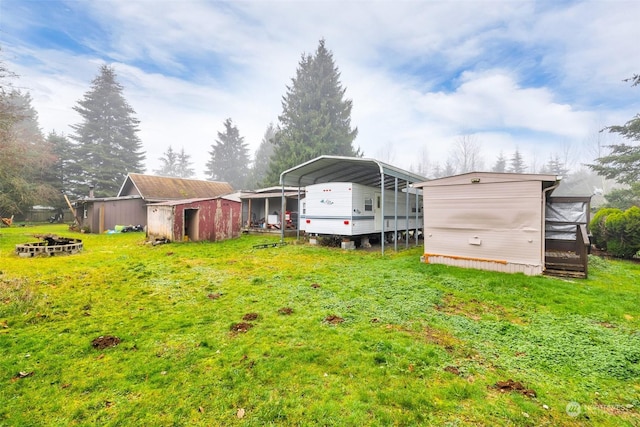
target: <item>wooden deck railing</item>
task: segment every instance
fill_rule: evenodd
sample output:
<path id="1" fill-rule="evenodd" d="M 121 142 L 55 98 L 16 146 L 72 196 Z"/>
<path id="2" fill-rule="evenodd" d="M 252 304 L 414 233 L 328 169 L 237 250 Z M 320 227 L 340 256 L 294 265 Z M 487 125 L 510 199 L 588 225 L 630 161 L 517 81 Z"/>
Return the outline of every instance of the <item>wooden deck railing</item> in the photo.
<path id="1" fill-rule="evenodd" d="M 580 257 L 580 261 L 584 268 L 585 278 L 588 276 L 588 255 L 590 243 L 587 231 L 586 225 L 582 224 L 577 226 L 576 239 L 576 254 Z"/>

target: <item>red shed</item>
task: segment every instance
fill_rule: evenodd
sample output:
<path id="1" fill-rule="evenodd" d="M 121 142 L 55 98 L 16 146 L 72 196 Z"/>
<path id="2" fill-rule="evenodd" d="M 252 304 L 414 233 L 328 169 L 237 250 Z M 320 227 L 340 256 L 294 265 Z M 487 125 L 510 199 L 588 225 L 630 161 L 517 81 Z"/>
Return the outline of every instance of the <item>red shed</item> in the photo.
<path id="1" fill-rule="evenodd" d="M 240 199 L 232 195 L 205 198 L 169 201 L 151 204 L 147 206 L 147 234 L 150 239 L 165 239 L 176 242 L 189 240 L 196 241 L 218 241 L 238 237 L 241 229 L 241 203 Z"/>

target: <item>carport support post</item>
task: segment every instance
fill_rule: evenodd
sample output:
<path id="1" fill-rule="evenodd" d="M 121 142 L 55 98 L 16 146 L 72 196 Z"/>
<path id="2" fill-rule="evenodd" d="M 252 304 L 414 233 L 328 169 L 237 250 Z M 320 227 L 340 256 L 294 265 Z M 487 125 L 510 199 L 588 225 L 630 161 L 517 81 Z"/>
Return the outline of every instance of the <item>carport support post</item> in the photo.
<path id="1" fill-rule="evenodd" d="M 417 188 L 416 187 L 415 195 L 416 199 L 415 208 L 415 218 L 416 222 L 415 237 L 416 246 L 418 246 L 419 242 L 419 238 L 418 234 L 419 228 L 419 193 Z"/>
<path id="2" fill-rule="evenodd" d="M 394 251 L 398 252 L 398 247 L 397 243 L 398 239 L 398 177 L 395 177 L 394 194 Z"/>
<path id="3" fill-rule="evenodd" d="M 285 190 L 284 183 L 282 184 L 281 199 L 281 225 L 280 223 L 281 229 L 281 243 L 285 242 L 284 241 L 286 224 L 286 205 Z"/>
<path id="4" fill-rule="evenodd" d="M 385 175 L 383 171 L 381 174 L 381 218 L 381 254 L 384 255 L 385 245 L 385 231 L 384 233 L 385 227 Z"/>
<path id="5" fill-rule="evenodd" d="M 298 204 L 297 223 L 296 227 L 297 231 L 297 235 L 296 239 L 299 240 L 300 238 L 300 225 L 301 205 L 301 198 L 300 200 L 301 192 L 300 187 L 298 187 Z"/>
<path id="6" fill-rule="evenodd" d="M 409 229 L 409 201 L 410 195 L 409 186 L 409 182 L 407 179 L 405 182 L 406 195 L 405 218 L 405 248 L 406 250 L 409 246 L 409 233 L 408 235 Z"/>

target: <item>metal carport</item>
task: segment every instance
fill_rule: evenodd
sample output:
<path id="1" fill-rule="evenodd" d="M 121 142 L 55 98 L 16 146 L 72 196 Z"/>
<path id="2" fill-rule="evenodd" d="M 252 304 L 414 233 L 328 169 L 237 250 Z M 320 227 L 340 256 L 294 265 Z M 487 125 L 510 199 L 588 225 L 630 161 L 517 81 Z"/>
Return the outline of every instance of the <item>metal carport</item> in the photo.
<path id="1" fill-rule="evenodd" d="M 395 222 L 394 230 L 397 236 L 397 198 L 399 187 L 399 181 L 403 181 L 404 185 L 402 189 L 406 191 L 417 191 L 409 186 L 414 183 L 423 182 L 428 180 L 424 177 L 371 158 L 362 158 L 324 155 L 308 161 L 285 171 L 280 174 L 280 184 L 282 188 L 282 201 L 285 202 L 285 186 L 292 186 L 297 187 L 300 194 L 300 188 L 309 185 L 328 182 L 352 182 L 372 187 L 380 187 L 382 196 L 382 216 L 385 217 L 384 206 L 384 190 L 394 190 L 395 198 L 395 210 L 394 214 Z M 381 235 L 381 251 L 384 255 L 385 243 L 384 226 Z M 418 195 L 416 195 L 416 220 L 418 216 Z M 394 238 L 394 249 L 397 250 L 397 238 Z M 284 229 L 280 236 L 284 241 Z M 418 239 L 417 229 L 415 235 L 417 245 Z M 407 197 L 407 206 L 409 202 Z"/>

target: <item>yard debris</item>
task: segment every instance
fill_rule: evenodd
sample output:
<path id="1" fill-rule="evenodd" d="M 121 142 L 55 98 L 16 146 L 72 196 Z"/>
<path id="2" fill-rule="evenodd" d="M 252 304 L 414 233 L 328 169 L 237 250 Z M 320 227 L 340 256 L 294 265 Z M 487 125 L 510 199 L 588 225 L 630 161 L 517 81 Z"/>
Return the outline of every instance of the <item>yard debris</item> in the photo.
<path id="1" fill-rule="evenodd" d="M 23 371 L 19 371 L 13 378 L 14 380 L 21 379 L 33 376 L 34 375 L 34 371 L 27 372 Z"/>
<path id="2" fill-rule="evenodd" d="M 91 344 L 94 348 L 99 350 L 111 347 L 117 346 L 121 341 L 121 339 L 117 337 L 107 335 L 109 336 L 100 336 L 94 339 Z"/>
<path id="3" fill-rule="evenodd" d="M 380 320 L 379 319 L 374 317 L 375 318 L 373 318 L 369 321 L 372 323 L 378 323 Z"/>
<path id="4" fill-rule="evenodd" d="M 245 322 L 242 322 L 238 323 L 232 324 L 230 330 L 233 332 L 245 333 L 246 332 L 253 327 L 253 324 Z"/>
<path id="5" fill-rule="evenodd" d="M 245 414 L 246 413 L 244 408 L 239 408 L 236 414 L 237 418 L 240 419 L 244 418 Z"/>
<path id="6" fill-rule="evenodd" d="M 515 391 L 525 396 L 535 398 L 537 393 L 534 390 L 525 388 L 519 381 L 514 381 L 510 379 L 506 381 L 499 381 L 493 386 L 501 392 L 510 392 Z"/>
<path id="7" fill-rule="evenodd" d="M 220 293 L 210 293 L 206 296 L 210 299 L 214 299 L 212 300 L 218 299 L 223 295 Z"/>
<path id="8" fill-rule="evenodd" d="M 278 313 L 282 315 L 289 315 L 293 313 L 293 309 L 288 307 L 283 307 L 279 309 L 278 308 Z"/>
<path id="9" fill-rule="evenodd" d="M 257 314 L 259 313 L 248 313 L 244 315 L 242 319 L 246 321 L 252 321 L 257 319 L 259 315 Z"/>
<path id="10" fill-rule="evenodd" d="M 254 245 L 253 246 L 254 249 L 262 249 L 275 247 L 286 246 L 287 243 L 285 242 L 279 242 L 275 243 L 269 243 Z"/>
<path id="11" fill-rule="evenodd" d="M 336 315 L 329 315 L 323 320 L 326 322 L 335 325 L 339 324 L 345 321 L 344 320 L 344 319 Z"/>
<path id="12" fill-rule="evenodd" d="M 311 287 L 315 289 L 322 287 L 317 283 L 313 283 L 312 285 L 311 283 Z"/>

